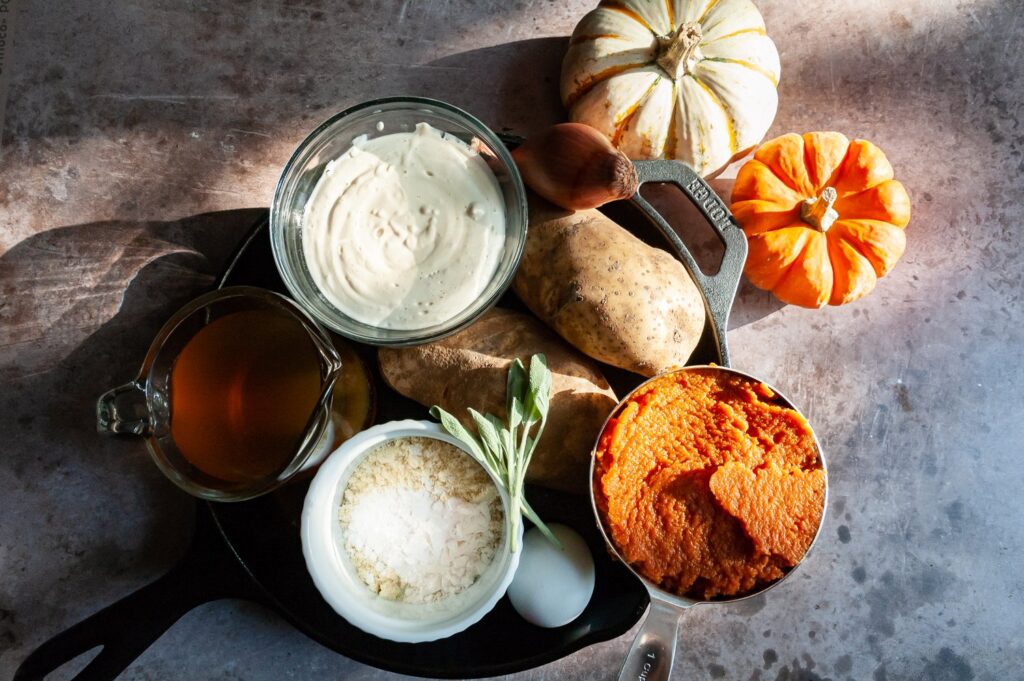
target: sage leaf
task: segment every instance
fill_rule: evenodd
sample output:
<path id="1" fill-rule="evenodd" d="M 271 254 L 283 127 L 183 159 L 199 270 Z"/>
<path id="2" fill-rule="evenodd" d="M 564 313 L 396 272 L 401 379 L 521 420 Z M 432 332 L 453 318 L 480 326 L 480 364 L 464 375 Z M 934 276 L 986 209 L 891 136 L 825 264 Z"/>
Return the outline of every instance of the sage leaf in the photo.
<path id="1" fill-rule="evenodd" d="M 438 419 L 443 429 L 451 435 L 466 444 L 472 451 L 473 456 L 482 464 L 487 465 L 487 458 L 484 453 L 482 445 L 461 423 L 458 419 L 438 406 L 434 405 L 430 410 L 430 414 L 435 418 Z"/>
<path id="2" fill-rule="evenodd" d="M 529 372 L 518 358 L 511 363 L 507 379 L 506 410 L 507 423 L 492 414 L 482 414 L 473 409 L 467 409 L 478 433 L 475 437 L 458 419 L 436 405 L 430 409 L 430 414 L 439 420 L 443 429 L 466 445 L 474 457 L 491 472 L 508 494 L 510 506 L 511 551 L 517 552 L 521 518 L 524 514 L 556 546 L 561 548 L 561 544 L 528 504 L 524 494 L 524 479 L 535 448 L 543 433 L 550 403 L 552 379 L 544 354 L 537 354 L 529 359 Z M 535 433 L 531 436 L 533 426 L 537 426 Z"/>
<path id="3" fill-rule="evenodd" d="M 493 454 L 499 454 L 503 452 L 503 443 L 498 431 L 492 422 L 486 418 L 474 409 L 467 409 L 474 422 L 478 433 L 485 447 Z"/>
<path id="4" fill-rule="evenodd" d="M 510 365 L 508 374 L 507 387 L 506 411 L 510 429 L 515 430 L 523 421 L 523 406 L 527 389 L 527 374 L 521 361 L 517 357 Z"/>
<path id="5" fill-rule="evenodd" d="M 530 363 L 528 393 L 526 400 L 526 408 L 529 420 L 535 422 L 545 419 L 548 411 L 552 382 L 551 375 L 546 363 L 546 358 L 542 353 L 532 356 Z"/>

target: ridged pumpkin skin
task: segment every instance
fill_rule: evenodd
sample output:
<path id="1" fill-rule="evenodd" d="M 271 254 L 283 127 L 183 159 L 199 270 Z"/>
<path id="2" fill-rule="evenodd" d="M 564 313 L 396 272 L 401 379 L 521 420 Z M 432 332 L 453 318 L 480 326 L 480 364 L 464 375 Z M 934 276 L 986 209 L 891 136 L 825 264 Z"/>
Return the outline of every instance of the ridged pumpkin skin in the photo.
<path id="1" fill-rule="evenodd" d="M 573 121 L 587 124 L 605 134 L 630 159 L 668 158 L 684 161 L 702 175 L 713 173 L 758 143 L 769 129 L 776 112 L 780 65 L 777 49 L 766 33 L 764 21 L 751 0 L 602 0 L 598 8 L 585 15 L 574 31 L 562 68 L 561 95 Z"/>
<path id="2" fill-rule="evenodd" d="M 861 298 L 874 288 L 878 279 L 888 273 L 904 253 L 906 242 L 904 228 L 910 220 L 910 199 L 902 184 L 894 179 L 893 169 L 883 152 L 868 140 L 849 140 L 838 132 L 813 132 L 802 135 L 792 133 L 767 141 L 739 171 L 733 191 L 731 210 L 748 238 L 748 256 L 744 272 L 753 285 L 772 292 L 783 302 L 810 308 L 844 304 Z"/>

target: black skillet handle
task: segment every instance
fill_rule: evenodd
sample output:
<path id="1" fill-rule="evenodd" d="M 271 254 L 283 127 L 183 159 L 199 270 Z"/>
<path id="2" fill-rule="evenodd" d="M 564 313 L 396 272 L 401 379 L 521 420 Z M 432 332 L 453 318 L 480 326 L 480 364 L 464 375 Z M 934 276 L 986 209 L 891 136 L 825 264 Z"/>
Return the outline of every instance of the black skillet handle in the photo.
<path id="1" fill-rule="evenodd" d="M 123 670 L 185 613 L 204 602 L 229 597 L 253 597 L 247 590 L 250 583 L 218 532 L 206 504 L 199 504 L 197 511 L 197 525 L 190 549 L 184 558 L 167 574 L 46 641 L 30 654 L 15 672 L 14 681 L 33 681 L 41 679 L 64 664 L 98 646 L 102 647 L 100 653 L 75 677 L 75 681 L 107 681 L 115 679 Z"/>
<path id="2" fill-rule="evenodd" d="M 724 245 L 724 256 L 718 273 L 713 276 L 704 275 L 692 255 L 676 232 L 654 208 L 638 192 L 632 199 L 667 238 L 691 275 L 701 288 L 705 296 L 707 311 L 712 321 L 712 330 L 721 352 L 723 365 L 730 366 L 726 334 L 729 315 L 747 256 L 746 237 L 726 206 L 713 190 L 693 169 L 681 162 L 654 160 L 635 162 L 641 185 L 648 182 L 669 182 L 677 185 L 708 221 Z"/>

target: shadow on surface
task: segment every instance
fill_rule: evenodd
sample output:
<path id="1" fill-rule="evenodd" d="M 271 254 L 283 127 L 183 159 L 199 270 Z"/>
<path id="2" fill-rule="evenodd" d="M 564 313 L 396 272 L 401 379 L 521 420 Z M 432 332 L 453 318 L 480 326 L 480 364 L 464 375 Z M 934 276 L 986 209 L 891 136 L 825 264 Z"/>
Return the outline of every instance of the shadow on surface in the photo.
<path id="1" fill-rule="evenodd" d="M 0 607 L 19 616 L 1 624 L 0 633 L 15 652 L 52 634 L 54 623 L 69 623 L 167 569 L 183 552 L 190 534 L 194 501 L 164 479 L 150 460 L 141 439 L 100 438 L 95 427 L 95 400 L 104 390 L 130 380 L 140 365 L 152 337 L 174 310 L 212 285 L 226 257 L 262 210 L 241 210 L 199 215 L 170 222 L 104 222 L 57 228 L 26 239 L 0 257 L 0 431 L 6 435 L 0 469 L 7 501 L 14 508 L 27 507 L 29 498 L 44 516 L 9 528 L 5 555 L 22 568 L 17 593 L 0 589 Z M 88 594 L 87 598 L 68 599 L 71 593 Z"/>
<path id="2" fill-rule="evenodd" d="M 425 96 L 444 98 L 467 109 L 479 118 L 502 131 L 528 136 L 549 125 L 566 120 L 567 116 L 560 99 L 558 78 L 562 60 L 568 45 L 568 39 L 560 37 L 524 40 L 463 52 L 430 63 L 430 67 L 456 69 L 459 73 L 473 74 L 472 80 L 447 78 L 448 83 L 430 83 L 435 87 L 424 92 Z M 479 95 L 484 91 L 489 93 L 485 99 Z"/>
<path id="3" fill-rule="evenodd" d="M 52 369 L 82 342 L 121 312 L 133 318 L 146 315 L 146 301 L 170 303 L 212 284 L 214 276 L 243 233 L 263 211 L 250 209 L 204 214 L 169 222 L 136 222 L 110 221 L 56 228 L 28 237 L 0 257 L 0 379 L 26 377 Z M 151 277 L 137 277 L 146 267 L 161 260 Z M 136 297 L 141 297 L 141 306 L 133 311 L 130 305 Z M 115 348 L 96 347 L 101 356 Z"/>

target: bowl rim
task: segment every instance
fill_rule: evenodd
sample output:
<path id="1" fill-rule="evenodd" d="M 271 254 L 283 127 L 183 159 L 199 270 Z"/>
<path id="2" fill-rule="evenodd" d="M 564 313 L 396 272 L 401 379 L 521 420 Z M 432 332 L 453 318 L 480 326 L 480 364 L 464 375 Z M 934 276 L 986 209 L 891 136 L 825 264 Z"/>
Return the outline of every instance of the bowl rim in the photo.
<path id="1" fill-rule="evenodd" d="M 421 629 L 413 630 L 403 627 L 389 628 L 385 623 L 388 619 L 405 624 L 409 621 L 379 615 L 370 620 L 361 616 L 361 609 L 353 605 L 352 595 L 341 574 L 330 530 L 337 514 L 328 512 L 333 505 L 340 480 L 362 454 L 389 440 L 405 437 L 428 437 L 452 444 L 472 458 L 468 448 L 432 421 L 401 420 L 387 422 L 364 430 L 342 444 L 327 457 L 314 477 L 306 494 L 302 510 L 300 529 L 302 549 L 307 569 L 318 591 L 331 608 L 352 625 L 372 635 L 401 643 L 416 643 L 432 641 L 454 635 L 475 624 L 494 608 L 498 601 L 505 595 L 518 567 L 522 551 L 523 523 L 519 523 L 519 541 L 491 592 L 475 607 L 461 614 L 455 613 L 440 626 L 425 623 Z M 508 516 L 510 507 L 508 493 L 487 468 L 481 465 L 498 489 L 506 519 L 505 534 L 509 532 Z"/>
<path id="2" fill-rule="evenodd" d="M 375 346 L 392 347 L 406 347 L 436 341 L 456 333 L 475 322 L 496 304 L 512 284 L 525 248 L 529 226 L 529 213 L 526 189 L 514 159 L 503 142 L 492 129 L 470 113 L 444 101 L 426 97 L 408 96 L 391 96 L 364 101 L 346 108 L 326 118 L 302 139 L 288 158 L 275 185 L 269 212 L 269 233 L 274 260 L 286 288 L 299 305 L 307 309 L 310 315 L 325 327 L 353 341 Z M 479 296 L 465 311 L 473 311 L 463 321 L 454 324 L 442 323 L 428 329 L 386 329 L 392 337 L 382 338 L 356 330 L 347 324 L 339 324 L 338 319 L 350 319 L 332 304 L 331 308 L 336 314 L 329 317 L 305 303 L 304 291 L 297 291 L 291 280 L 294 269 L 284 247 L 278 242 L 284 232 L 282 221 L 282 197 L 287 181 L 293 176 L 295 165 L 306 150 L 327 131 L 345 119 L 375 107 L 405 104 L 410 108 L 430 107 L 466 126 L 483 140 L 505 167 L 510 179 L 514 196 L 514 211 L 506 211 L 506 236 L 509 231 L 508 224 L 517 218 L 520 225 L 513 249 L 510 267 L 490 296 Z M 380 329 L 369 324 L 356 322 L 366 327 Z"/>

